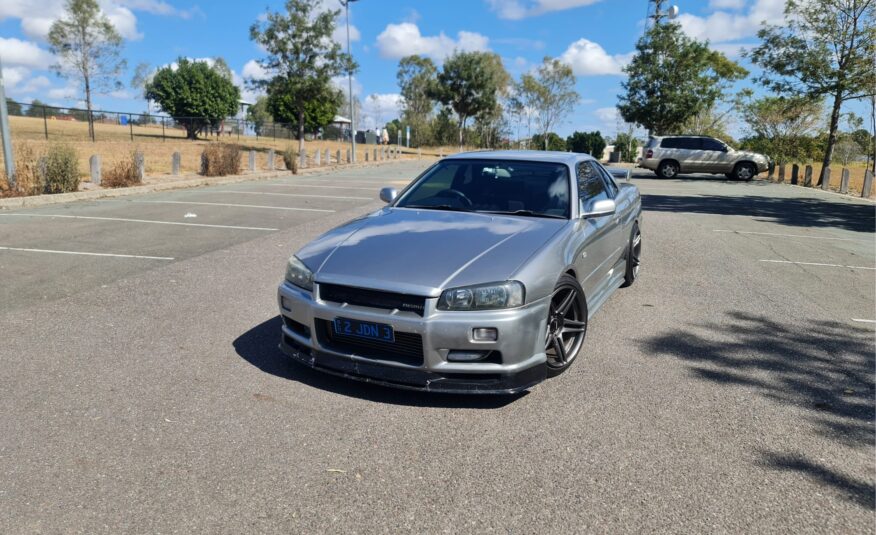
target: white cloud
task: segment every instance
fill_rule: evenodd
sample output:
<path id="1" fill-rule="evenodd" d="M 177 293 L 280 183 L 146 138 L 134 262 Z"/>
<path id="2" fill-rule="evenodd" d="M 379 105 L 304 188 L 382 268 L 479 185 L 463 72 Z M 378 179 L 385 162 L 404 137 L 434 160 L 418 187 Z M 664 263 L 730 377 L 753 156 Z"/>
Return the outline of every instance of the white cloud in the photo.
<path id="1" fill-rule="evenodd" d="M 417 25 L 409 22 L 395 24 L 389 24 L 377 38 L 377 46 L 382 56 L 389 58 L 399 58 L 409 55 L 416 54 L 428 56 L 440 61 L 456 51 L 480 51 L 488 49 L 489 39 L 482 34 L 464 31 L 459 32 L 456 39 L 447 36 L 443 32 L 436 36 L 423 36 Z"/>
<path id="2" fill-rule="evenodd" d="M 601 0 L 485 0 L 491 9 L 501 18 L 513 20 L 517 20 L 533 16 L 541 15 L 549 12 L 565 10 L 590 5 L 598 2 Z"/>
<path id="3" fill-rule="evenodd" d="M 401 95 L 396 93 L 388 94 L 375 94 L 370 95 L 363 100 L 361 111 L 361 125 L 358 126 L 365 129 L 370 129 L 385 125 L 389 121 L 398 117 L 401 113 L 402 99 Z"/>
<path id="4" fill-rule="evenodd" d="M 737 10 L 741 9 L 745 6 L 746 0 L 710 0 L 709 5 L 709 9 L 732 9 Z"/>
<path id="5" fill-rule="evenodd" d="M 255 60 L 249 60 L 244 66 L 242 70 L 242 77 L 246 80 L 264 80 L 270 77 L 268 72 Z"/>
<path id="6" fill-rule="evenodd" d="M 613 107 L 607 107 L 594 110 L 594 115 L 603 123 L 607 125 L 614 124 L 619 114 L 617 108 Z"/>
<path id="7" fill-rule="evenodd" d="M 751 37 L 755 35 L 764 21 L 770 24 L 777 24 L 782 22 L 784 15 L 784 0 L 756 0 L 745 13 L 718 10 L 704 17 L 683 13 L 677 19 L 685 32 L 692 37 L 701 40 L 708 40 L 714 43 L 734 41 Z M 721 0 L 717 3 L 728 3 L 728 0 Z"/>
<path id="8" fill-rule="evenodd" d="M 30 71 L 23 67 L 2 67 L 2 74 L 5 86 L 14 87 L 22 81 L 28 76 Z"/>
<path id="9" fill-rule="evenodd" d="M 16 88 L 18 93 L 29 93 L 41 90 L 52 85 L 50 81 L 46 76 L 41 75 L 27 80 L 20 88 Z"/>
<path id="10" fill-rule="evenodd" d="M 6 38 L 0 37 L 0 51 L 2 51 L 2 59 L 4 64 L 9 65 L 16 65 L 44 69 L 50 66 L 55 60 L 53 56 L 47 51 L 42 49 L 32 42 L 20 40 L 16 38 Z"/>
<path id="11" fill-rule="evenodd" d="M 570 45 L 559 59 L 572 67 L 574 73 L 579 76 L 602 75 L 617 75 L 622 74 L 622 69 L 630 60 L 632 54 L 610 55 L 597 43 L 582 38 Z"/>

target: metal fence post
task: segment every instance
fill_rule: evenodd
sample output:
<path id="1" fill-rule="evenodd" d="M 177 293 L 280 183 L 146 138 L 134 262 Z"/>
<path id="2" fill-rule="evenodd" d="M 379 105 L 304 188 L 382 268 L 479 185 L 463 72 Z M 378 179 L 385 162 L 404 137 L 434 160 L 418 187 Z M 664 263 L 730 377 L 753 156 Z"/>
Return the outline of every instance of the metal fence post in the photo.
<path id="1" fill-rule="evenodd" d="M 812 187 L 812 179 L 813 169 L 811 165 L 806 165 L 804 171 L 804 187 Z"/>
<path id="2" fill-rule="evenodd" d="M 862 190 L 861 197 L 865 198 L 869 198 L 871 196 L 873 185 L 874 179 L 874 175 L 872 170 L 869 169 L 865 171 L 865 175 Z"/>
<path id="3" fill-rule="evenodd" d="M 165 118 L 163 118 L 161 119 L 162 131 L 162 140 L 163 142 L 166 141 L 165 128 Z"/>
<path id="4" fill-rule="evenodd" d="M 822 182 L 821 186 L 822 190 L 827 191 L 829 190 L 831 171 L 830 167 L 822 169 Z"/>
<path id="5" fill-rule="evenodd" d="M 799 166 L 798 164 L 794 164 L 792 165 L 791 176 L 791 184 L 793 185 L 797 185 L 799 181 Z"/>
<path id="6" fill-rule="evenodd" d="M 240 139 L 240 135 L 241 125 L 240 120 L 238 120 L 237 123 L 237 137 L 238 143 Z"/>
<path id="7" fill-rule="evenodd" d="M 841 176 L 841 183 L 840 187 L 839 192 L 843 194 L 847 194 L 849 189 L 850 172 L 848 168 L 843 168 Z"/>
<path id="8" fill-rule="evenodd" d="M 129 114 L 128 119 L 130 135 L 131 142 L 135 141 L 134 140 L 133 129 L 133 116 Z"/>
<path id="9" fill-rule="evenodd" d="M 45 106 L 42 106 L 42 113 L 44 121 L 44 135 L 46 140 L 48 140 L 47 118 L 46 110 Z"/>

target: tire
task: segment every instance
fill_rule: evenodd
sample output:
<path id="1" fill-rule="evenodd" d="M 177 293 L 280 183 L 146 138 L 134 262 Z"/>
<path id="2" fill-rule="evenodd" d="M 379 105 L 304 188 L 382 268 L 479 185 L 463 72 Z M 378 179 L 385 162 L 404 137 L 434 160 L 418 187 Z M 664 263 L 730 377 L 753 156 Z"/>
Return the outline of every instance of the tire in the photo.
<path id="1" fill-rule="evenodd" d="M 621 287 L 628 287 L 632 285 L 638 277 L 640 265 L 641 247 L 641 234 L 639 228 L 638 223 L 634 223 L 630 238 L 626 255 L 626 267 L 624 281 Z"/>
<path id="2" fill-rule="evenodd" d="M 726 173 L 725 174 L 726 178 L 730 180 L 735 180 L 735 176 L 734 173 L 730 172 Z"/>
<path id="3" fill-rule="evenodd" d="M 752 164 L 747 162 L 743 162 L 736 165 L 732 174 L 734 179 L 740 181 L 751 181 L 755 177 L 757 173 L 757 168 Z"/>
<path id="4" fill-rule="evenodd" d="M 680 170 L 680 166 L 676 161 L 672 160 L 665 160 L 660 162 L 656 171 L 657 175 L 661 178 L 666 179 L 670 179 L 674 178 L 679 174 Z"/>
<path id="5" fill-rule="evenodd" d="M 547 377 L 554 377 L 564 372 L 571 366 L 580 350 L 586 336 L 587 320 L 587 307 L 583 290 L 575 277 L 565 274 L 560 277 L 551 296 L 546 326 L 545 351 L 547 358 Z"/>

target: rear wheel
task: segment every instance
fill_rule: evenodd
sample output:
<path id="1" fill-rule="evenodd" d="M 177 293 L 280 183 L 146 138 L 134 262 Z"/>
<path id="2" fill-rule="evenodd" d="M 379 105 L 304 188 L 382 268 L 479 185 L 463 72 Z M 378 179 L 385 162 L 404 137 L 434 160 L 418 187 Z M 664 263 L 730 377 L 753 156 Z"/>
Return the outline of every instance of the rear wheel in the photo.
<path id="1" fill-rule="evenodd" d="M 638 224 L 635 223 L 632 230 L 630 240 L 628 247 L 625 276 L 622 287 L 627 287 L 632 285 L 638 277 L 641 262 L 640 260 L 642 243 L 642 239 Z"/>
<path id="2" fill-rule="evenodd" d="M 669 179 L 675 178 L 678 174 L 680 170 L 679 164 L 672 160 L 666 160 L 661 162 L 658 166 L 657 170 L 657 174 L 660 178 Z"/>
<path id="3" fill-rule="evenodd" d="M 756 167 L 752 164 L 747 162 L 743 162 L 736 165 L 733 172 L 733 179 L 743 181 L 748 181 L 752 180 L 757 173 Z"/>
<path id="4" fill-rule="evenodd" d="M 586 335 L 587 321 L 587 309 L 582 288 L 576 279 L 565 273 L 559 280 L 551 296 L 546 328 L 545 349 L 547 360 L 547 376 L 552 377 L 558 375 L 569 368 L 580 350 Z"/>

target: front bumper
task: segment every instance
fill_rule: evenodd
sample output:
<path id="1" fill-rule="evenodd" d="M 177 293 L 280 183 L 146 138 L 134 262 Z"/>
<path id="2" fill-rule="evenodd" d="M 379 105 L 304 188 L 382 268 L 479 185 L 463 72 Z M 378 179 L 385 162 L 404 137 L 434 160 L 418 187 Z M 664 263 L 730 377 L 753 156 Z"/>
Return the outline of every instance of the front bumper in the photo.
<path id="1" fill-rule="evenodd" d="M 437 299 L 427 299 L 423 317 L 411 312 L 391 311 L 322 301 L 313 295 L 318 295 L 318 285 L 313 294 L 283 282 L 278 289 L 278 299 L 283 322 L 280 348 L 295 361 L 321 371 L 353 379 L 400 388 L 438 392 L 508 394 L 525 390 L 546 378 L 544 346 L 548 299 L 546 298 L 517 309 L 493 311 L 461 312 L 436 311 L 435 306 Z M 422 343 L 422 362 L 404 362 L 372 352 L 365 357 L 356 350 L 340 349 L 324 336 L 325 325 L 338 317 L 389 324 L 398 333 L 420 336 Z M 486 351 L 491 357 L 475 362 L 456 362 L 448 360 L 449 351 Z M 472 341 L 472 328 L 495 327 L 499 333 L 498 340 L 491 342 Z"/>

